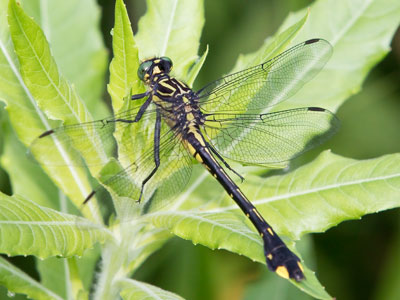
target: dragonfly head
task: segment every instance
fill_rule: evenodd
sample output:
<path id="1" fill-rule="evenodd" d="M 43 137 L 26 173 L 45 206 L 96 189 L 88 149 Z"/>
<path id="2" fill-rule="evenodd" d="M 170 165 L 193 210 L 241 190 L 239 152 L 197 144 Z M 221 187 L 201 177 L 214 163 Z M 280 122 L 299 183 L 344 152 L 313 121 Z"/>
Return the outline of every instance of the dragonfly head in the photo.
<path id="1" fill-rule="evenodd" d="M 155 76 L 157 75 L 168 74 L 171 70 L 173 65 L 171 59 L 167 57 L 161 57 L 157 58 L 154 58 L 146 60 L 142 62 L 138 69 L 138 77 L 143 81 L 147 83 L 148 82 Z"/>

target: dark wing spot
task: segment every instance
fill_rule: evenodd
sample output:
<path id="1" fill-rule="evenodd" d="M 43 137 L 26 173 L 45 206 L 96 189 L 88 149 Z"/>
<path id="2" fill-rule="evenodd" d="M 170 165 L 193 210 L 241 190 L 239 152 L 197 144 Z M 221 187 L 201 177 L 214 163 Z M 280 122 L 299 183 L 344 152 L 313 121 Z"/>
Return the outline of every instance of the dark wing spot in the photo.
<path id="1" fill-rule="evenodd" d="M 321 39 L 317 38 L 314 38 L 316 39 L 311 39 L 304 42 L 306 45 L 309 44 L 311 44 L 319 41 Z"/>
<path id="2" fill-rule="evenodd" d="M 42 138 L 49 135 L 54 133 L 54 130 L 49 130 L 45 132 L 38 137 L 41 138 Z"/>
<path id="3" fill-rule="evenodd" d="M 322 112 L 326 111 L 326 109 L 318 107 L 309 107 L 308 110 L 311 111 L 317 111 Z"/>

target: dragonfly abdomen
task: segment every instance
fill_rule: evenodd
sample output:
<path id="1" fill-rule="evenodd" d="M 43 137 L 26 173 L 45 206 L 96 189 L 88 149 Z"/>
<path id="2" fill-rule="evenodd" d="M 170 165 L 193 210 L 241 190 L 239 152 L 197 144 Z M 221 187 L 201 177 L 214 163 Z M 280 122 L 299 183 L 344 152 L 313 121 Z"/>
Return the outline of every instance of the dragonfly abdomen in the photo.
<path id="1" fill-rule="evenodd" d="M 189 152 L 200 162 L 204 165 L 207 169 L 220 183 L 224 188 L 230 197 L 234 200 L 256 228 L 264 242 L 264 252 L 269 269 L 275 272 L 280 276 L 287 279 L 291 278 L 299 281 L 304 279 L 303 268 L 298 257 L 288 249 L 284 243 L 265 220 L 251 202 L 247 198 L 236 184 L 230 178 L 220 164 L 214 157 L 206 145 L 201 132 L 197 130 L 196 135 L 189 134 L 187 140 L 189 143 Z"/>

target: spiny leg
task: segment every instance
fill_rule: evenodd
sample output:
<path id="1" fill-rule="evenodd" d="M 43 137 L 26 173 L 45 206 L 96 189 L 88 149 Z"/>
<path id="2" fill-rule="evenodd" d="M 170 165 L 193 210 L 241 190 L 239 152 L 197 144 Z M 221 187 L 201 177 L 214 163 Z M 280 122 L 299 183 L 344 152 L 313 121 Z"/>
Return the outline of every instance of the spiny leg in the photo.
<path id="1" fill-rule="evenodd" d="M 140 202 L 143 194 L 145 184 L 153 177 L 160 165 L 160 143 L 161 123 L 161 114 L 159 110 L 157 110 L 157 111 L 154 134 L 154 157 L 155 167 L 147 177 L 143 180 L 139 197 L 138 202 Z"/>
<path id="2" fill-rule="evenodd" d="M 133 95 L 131 96 L 131 100 L 136 100 L 141 99 L 147 96 L 148 96 L 149 92 L 147 90 L 147 92 L 139 94 Z"/>
<path id="3" fill-rule="evenodd" d="M 143 115 L 146 110 L 152 101 L 152 99 L 150 96 L 143 104 L 140 108 L 134 120 L 118 119 L 106 121 L 109 122 L 119 122 L 130 123 L 134 123 L 139 122 Z"/>

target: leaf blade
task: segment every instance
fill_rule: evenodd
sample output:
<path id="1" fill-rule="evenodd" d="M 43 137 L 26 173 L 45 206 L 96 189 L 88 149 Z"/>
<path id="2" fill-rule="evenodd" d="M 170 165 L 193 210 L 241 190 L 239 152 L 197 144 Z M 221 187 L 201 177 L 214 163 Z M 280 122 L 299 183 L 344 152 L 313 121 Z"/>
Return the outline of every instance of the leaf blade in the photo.
<path id="1" fill-rule="evenodd" d="M 80 223 L 79 218 L 75 216 L 59 212 L 52 209 L 43 207 L 18 196 L 14 196 L 10 197 L 0 193 L 0 206 L 2 207 L 0 218 L 0 228 L 2 236 L 0 243 L 0 251 L 9 255 L 34 255 L 40 258 L 45 258 L 57 255 L 67 257 L 74 255 L 82 256 L 85 249 L 93 247 L 94 243 L 99 242 L 104 242 L 109 235 L 105 229 L 87 221 Z"/>

